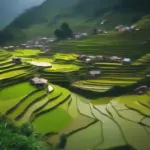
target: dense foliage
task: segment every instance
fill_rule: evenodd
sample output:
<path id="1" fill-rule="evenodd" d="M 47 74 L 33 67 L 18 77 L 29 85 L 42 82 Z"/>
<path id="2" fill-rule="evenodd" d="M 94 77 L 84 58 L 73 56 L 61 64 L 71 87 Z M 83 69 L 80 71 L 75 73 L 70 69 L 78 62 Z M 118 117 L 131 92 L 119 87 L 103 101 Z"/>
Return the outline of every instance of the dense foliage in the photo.
<path id="1" fill-rule="evenodd" d="M 63 24 L 62 22 L 62 26 L 61 24 L 60 29 L 56 29 L 54 33 L 57 38 L 60 39 L 71 38 L 73 36 L 73 32 L 69 26 L 69 24 L 64 22 Z"/>
<path id="2" fill-rule="evenodd" d="M 34 134 L 33 131 L 34 131 L 32 126 L 29 124 L 25 124 L 20 127 L 16 127 L 12 121 L 10 120 L 9 120 L 3 116 L 0 116 L 0 149 L 3 150 L 48 150 L 52 149 L 45 146 L 44 147 L 44 142 L 42 142 L 41 137 Z"/>

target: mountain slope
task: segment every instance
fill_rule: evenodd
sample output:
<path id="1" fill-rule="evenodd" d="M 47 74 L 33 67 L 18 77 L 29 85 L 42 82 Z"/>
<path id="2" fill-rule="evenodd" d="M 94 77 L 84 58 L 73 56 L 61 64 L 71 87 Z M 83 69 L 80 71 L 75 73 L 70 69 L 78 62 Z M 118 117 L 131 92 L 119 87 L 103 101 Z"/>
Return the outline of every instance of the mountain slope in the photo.
<path id="1" fill-rule="evenodd" d="M 27 0 L 23 1 L 17 0 L 9 1 L 11 0 L 3 0 L 1 1 L 0 2 L 0 28 L 3 28 L 4 27 L 13 21 L 14 17 L 15 18 L 21 13 L 27 9 L 32 7 L 36 5 L 40 5 L 44 0 Z"/>
<path id="2" fill-rule="evenodd" d="M 150 12 L 148 8 L 150 2 L 147 0 L 139 1 L 141 0 L 93 0 L 78 0 L 46 0 L 42 5 L 33 8 L 24 13 L 18 17 L 0 33 L 0 43 L 5 44 L 11 41 L 12 42 L 17 41 L 18 43 L 28 39 L 31 39 L 40 36 L 47 36 L 52 35 L 55 29 L 59 27 L 62 22 L 68 22 L 74 31 L 85 31 L 93 29 L 94 27 L 98 27 L 103 28 L 108 30 L 110 29 L 114 29 L 115 25 L 122 24 L 130 25 L 140 20 L 144 16 Z M 105 19 L 108 21 L 103 25 L 99 24 Z"/>

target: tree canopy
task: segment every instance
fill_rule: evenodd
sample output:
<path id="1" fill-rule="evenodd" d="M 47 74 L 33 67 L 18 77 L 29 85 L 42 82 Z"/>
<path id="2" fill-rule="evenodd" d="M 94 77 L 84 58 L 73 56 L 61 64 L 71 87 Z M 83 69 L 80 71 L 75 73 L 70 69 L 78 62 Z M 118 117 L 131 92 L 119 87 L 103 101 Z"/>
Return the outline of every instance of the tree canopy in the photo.
<path id="1" fill-rule="evenodd" d="M 73 32 L 69 26 L 69 24 L 65 22 L 61 24 L 60 29 L 56 29 L 54 32 L 55 36 L 59 39 L 71 38 L 73 36 Z"/>
<path id="2" fill-rule="evenodd" d="M 34 132 L 32 125 L 27 123 L 20 127 L 15 126 L 13 122 L 7 118 L 3 117 L 5 116 L 0 116 L 0 150 L 51 150 L 51 148 L 43 145 L 45 145 L 44 142 L 40 136 L 38 137 L 34 136 L 36 135 L 32 133 Z M 42 143 L 44 144 L 41 144 Z"/>

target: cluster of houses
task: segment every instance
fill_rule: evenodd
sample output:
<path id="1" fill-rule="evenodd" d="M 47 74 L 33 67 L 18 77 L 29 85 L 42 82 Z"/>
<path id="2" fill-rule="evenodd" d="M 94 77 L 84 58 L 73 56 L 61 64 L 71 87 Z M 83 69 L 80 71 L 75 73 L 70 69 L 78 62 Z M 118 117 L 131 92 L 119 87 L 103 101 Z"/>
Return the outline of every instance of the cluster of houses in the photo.
<path id="1" fill-rule="evenodd" d="M 27 41 L 27 42 L 22 44 L 18 46 L 7 46 L 3 47 L 3 49 L 8 50 L 13 50 L 22 48 L 25 49 L 40 49 L 45 51 L 46 52 L 50 51 L 49 50 L 48 46 L 46 45 L 50 45 L 48 44 L 52 43 L 56 41 L 56 38 L 40 37 L 42 38 L 39 38 L 34 41 Z"/>
<path id="2" fill-rule="evenodd" d="M 73 35 L 73 39 L 80 39 L 84 38 L 88 36 L 88 33 L 78 33 Z M 71 39 L 70 37 L 69 39 Z"/>
<path id="3" fill-rule="evenodd" d="M 82 32 L 84 33 L 78 33 L 74 34 L 72 39 L 82 39 L 90 35 L 102 34 L 107 33 L 107 31 L 95 28 L 94 28 L 91 33 Z M 68 38 L 69 40 L 72 38 Z"/>
<path id="4" fill-rule="evenodd" d="M 95 56 L 82 55 L 78 55 L 80 56 L 77 56 L 77 59 L 86 62 L 84 63 L 89 63 L 104 62 L 110 62 L 114 63 L 112 62 L 116 63 L 114 62 L 119 63 L 131 63 L 131 59 L 129 58 L 123 58 L 116 56 L 111 56 L 111 57 L 99 55 Z"/>
<path id="5" fill-rule="evenodd" d="M 19 57 L 13 57 L 12 60 L 13 63 L 16 64 L 21 64 L 22 63 L 22 59 Z"/>
<path id="6" fill-rule="evenodd" d="M 134 25 L 130 26 L 119 25 L 114 28 L 120 33 L 129 32 L 136 31 L 140 30 L 137 28 L 136 29 Z"/>

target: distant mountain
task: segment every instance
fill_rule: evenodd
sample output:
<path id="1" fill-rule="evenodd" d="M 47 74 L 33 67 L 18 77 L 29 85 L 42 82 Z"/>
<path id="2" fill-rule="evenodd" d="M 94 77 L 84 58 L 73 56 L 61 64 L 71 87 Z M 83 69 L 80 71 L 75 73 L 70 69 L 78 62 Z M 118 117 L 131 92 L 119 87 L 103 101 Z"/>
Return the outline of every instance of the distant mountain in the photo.
<path id="1" fill-rule="evenodd" d="M 0 3 L 0 28 L 3 28 L 4 27 L 14 20 L 14 18 L 15 18 L 20 14 L 27 9 L 40 4 L 45 0 L 24 0 L 26 1 L 20 0 L 1 0 Z"/>
<path id="2" fill-rule="evenodd" d="M 149 7 L 150 1 L 148 0 L 91 0 L 46 0 L 42 5 L 34 7 L 35 8 L 30 9 L 18 17 L 10 24 L 0 33 L 0 40 L 0 44 L 4 44 L 8 42 L 13 41 L 21 42 L 25 40 L 34 38 L 38 36 L 47 36 L 52 35 L 55 29 L 59 27 L 62 22 L 68 22 L 74 31 L 84 31 L 89 30 L 96 27 L 104 28 L 108 30 L 113 28 L 119 24 L 124 24 L 129 25 L 139 21 L 142 17 L 150 12 Z M 104 19 L 108 21 L 103 25 L 100 24 Z"/>

